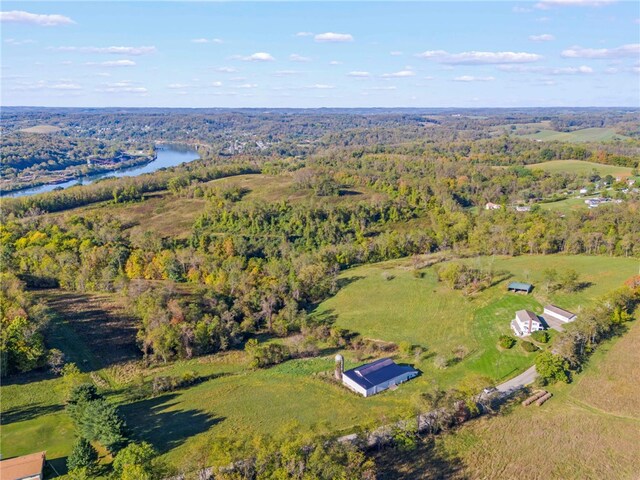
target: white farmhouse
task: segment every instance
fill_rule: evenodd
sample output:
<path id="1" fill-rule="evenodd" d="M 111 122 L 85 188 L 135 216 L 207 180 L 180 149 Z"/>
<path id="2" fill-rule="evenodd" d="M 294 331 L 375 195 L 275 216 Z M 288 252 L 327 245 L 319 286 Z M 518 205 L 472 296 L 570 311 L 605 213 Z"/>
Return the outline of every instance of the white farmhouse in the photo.
<path id="1" fill-rule="evenodd" d="M 538 317 L 535 313 L 527 310 L 520 310 L 516 312 L 515 317 L 511 322 L 511 326 L 516 336 L 521 337 L 527 336 L 536 331 L 540 330 L 544 330 L 544 326 Z"/>
<path id="2" fill-rule="evenodd" d="M 544 307 L 543 315 L 546 317 L 548 316 L 554 318 L 563 322 L 568 323 L 573 321 L 577 318 L 576 314 L 563 309 L 554 305 L 548 305 Z"/>

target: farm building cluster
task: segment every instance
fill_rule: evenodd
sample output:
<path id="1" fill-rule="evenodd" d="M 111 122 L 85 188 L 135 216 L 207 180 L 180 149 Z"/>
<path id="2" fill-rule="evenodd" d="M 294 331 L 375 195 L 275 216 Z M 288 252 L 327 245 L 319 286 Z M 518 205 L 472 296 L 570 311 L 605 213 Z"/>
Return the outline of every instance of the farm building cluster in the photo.
<path id="1" fill-rule="evenodd" d="M 528 336 L 537 331 L 544 330 L 551 328 L 562 331 L 565 324 L 572 322 L 577 318 L 576 314 L 554 305 L 549 304 L 543 308 L 543 313 L 539 315 L 529 310 L 520 310 L 515 313 L 515 317 L 511 322 L 511 328 L 516 336 L 521 337 Z M 511 282 L 508 286 L 508 291 L 529 294 L 533 289 L 533 285 L 527 283 L 517 282 Z"/>

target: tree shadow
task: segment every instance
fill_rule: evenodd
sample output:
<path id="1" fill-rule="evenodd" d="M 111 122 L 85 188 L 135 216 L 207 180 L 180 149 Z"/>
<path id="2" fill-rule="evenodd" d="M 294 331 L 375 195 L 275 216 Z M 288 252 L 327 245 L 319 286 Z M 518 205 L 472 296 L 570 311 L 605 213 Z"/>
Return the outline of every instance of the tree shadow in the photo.
<path id="1" fill-rule="evenodd" d="M 68 471 L 66 463 L 68 457 L 58 457 L 60 458 L 51 459 L 47 458 L 45 464 L 43 471 L 44 478 L 48 479 L 57 478 L 66 475 Z"/>
<path id="2" fill-rule="evenodd" d="M 138 359 L 142 355 L 136 344 L 136 320 L 121 310 L 106 302 L 99 296 L 56 291 L 45 295 L 48 306 L 54 311 L 54 317 L 48 328 L 48 342 L 50 346 L 61 349 L 69 361 L 74 361 L 82 371 L 91 371 L 118 363 Z M 85 348 L 77 348 L 78 344 Z"/>
<path id="3" fill-rule="evenodd" d="M 129 426 L 131 437 L 151 443 L 160 453 L 164 453 L 183 443 L 189 438 L 198 434 L 205 432 L 218 423 L 226 419 L 222 417 L 215 417 L 203 411 L 194 409 L 184 410 L 173 409 L 180 404 L 176 401 L 172 401 L 179 395 L 173 393 L 121 406 L 119 410 Z"/>
<path id="4" fill-rule="evenodd" d="M 52 405 L 30 404 L 25 406 L 15 408 L 2 413 L 0 417 L 0 425 L 7 425 L 13 423 L 31 420 L 38 417 L 57 412 L 63 409 L 64 405 Z"/>
<path id="5" fill-rule="evenodd" d="M 344 277 L 337 280 L 337 285 L 338 289 L 342 289 L 355 282 L 361 280 L 365 278 L 364 276 L 352 275 L 354 276 Z"/>
<path id="6" fill-rule="evenodd" d="M 447 456 L 438 450 L 432 438 L 423 441 L 419 441 L 416 448 L 404 451 L 400 449 L 389 447 L 377 453 L 374 457 L 376 463 L 378 480 L 430 480 L 455 478 L 461 480 L 469 478 L 462 473 L 463 464 L 457 457 Z"/>

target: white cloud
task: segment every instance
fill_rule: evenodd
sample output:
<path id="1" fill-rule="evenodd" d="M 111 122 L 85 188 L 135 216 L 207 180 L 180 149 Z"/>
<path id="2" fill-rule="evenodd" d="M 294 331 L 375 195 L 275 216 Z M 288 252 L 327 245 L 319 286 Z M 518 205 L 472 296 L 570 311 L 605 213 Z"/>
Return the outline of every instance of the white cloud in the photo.
<path id="1" fill-rule="evenodd" d="M 81 90 L 82 88 L 81 86 L 75 83 L 59 83 L 52 85 L 50 88 L 58 90 Z"/>
<path id="2" fill-rule="evenodd" d="M 347 74 L 348 76 L 353 77 L 363 78 L 370 77 L 370 73 L 365 71 L 352 71 Z"/>
<path id="3" fill-rule="evenodd" d="M 119 82 L 107 83 L 101 88 L 96 89 L 96 91 L 104 93 L 124 93 L 145 94 L 149 91 L 144 87 L 134 85 L 131 81 L 121 81 Z"/>
<path id="4" fill-rule="evenodd" d="M 512 11 L 515 13 L 528 13 L 532 11 L 532 9 L 524 7 L 518 6 L 516 6 L 512 8 Z"/>
<path id="5" fill-rule="evenodd" d="M 380 90 L 384 91 L 395 90 L 398 88 L 395 86 L 379 86 L 375 87 L 371 87 L 370 90 Z"/>
<path id="6" fill-rule="evenodd" d="M 244 56 L 236 57 L 234 58 L 238 58 L 244 61 L 248 61 L 255 62 L 253 61 L 261 62 L 270 61 L 274 61 L 275 59 L 271 54 L 264 52 L 258 52 L 248 56 Z"/>
<path id="7" fill-rule="evenodd" d="M 352 42 L 354 39 L 351 34 L 337 33 L 331 32 L 328 32 L 316 35 L 315 34 L 314 40 L 317 42 L 331 42 L 335 43 L 348 42 Z"/>
<path id="8" fill-rule="evenodd" d="M 555 40 L 555 36 L 551 34 L 542 34 L 538 35 L 531 35 L 527 38 L 532 41 L 537 42 L 544 42 L 551 41 Z"/>
<path id="9" fill-rule="evenodd" d="M 206 44 L 210 43 L 217 44 L 221 44 L 225 42 L 221 39 L 217 38 L 210 39 L 204 38 L 199 38 L 195 39 L 190 40 L 192 43 L 201 44 Z"/>
<path id="10" fill-rule="evenodd" d="M 71 18 L 57 14 L 35 14 L 24 11 L 19 11 L 16 10 L 12 11 L 0 12 L 0 22 L 5 23 L 19 23 L 43 26 L 52 26 L 68 25 L 76 23 Z"/>
<path id="11" fill-rule="evenodd" d="M 411 77 L 415 76 L 415 72 L 411 70 L 401 70 L 401 71 L 390 73 L 388 73 L 381 75 L 384 78 L 402 78 Z"/>
<path id="12" fill-rule="evenodd" d="M 211 83 L 210 86 L 218 88 L 223 86 L 223 83 L 220 81 L 215 81 Z"/>
<path id="13" fill-rule="evenodd" d="M 61 79 L 54 83 L 42 80 L 36 82 L 28 81 L 22 81 L 17 85 L 11 88 L 11 90 L 22 91 L 48 89 L 66 91 L 73 91 L 82 90 L 82 86 L 67 79 Z"/>
<path id="14" fill-rule="evenodd" d="M 61 47 L 48 47 L 49 50 L 64 52 L 91 53 L 92 54 L 106 54 L 129 55 L 136 56 L 155 53 L 157 50 L 155 46 L 143 46 L 139 47 L 123 46 L 95 47 L 85 47 L 63 46 Z"/>
<path id="15" fill-rule="evenodd" d="M 560 56 L 567 58 L 579 58 L 602 59 L 632 57 L 636 57 L 640 55 L 640 44 L 627 44 L 616 48 L 608 49 L 605 48 L 599 49 L 581 48 L 576 46 L 562 51 Z"/>
<path id="16" fill-rule="evenodd" d="M 455 76 L 454 81 L 461 82 L 476 82 L 480 81 L 483 82 L 496 80 L 493 76 L 479 77 L 473 76 L 465 75 L 463 76 L 456 77 Z"/>
<path id="17" fill-rule="evenodd" d="M 307 86 L 307 88 L 314 89 L 331 89 L 335 88 L 335 86 L 326 84 L 313 84 L 315 85 L 311 85 Z"/>
<path id="18" fill-rule="evenodd" d="M 390 54 L 392 56 L 399 56 L 403 55 L 403 52 L 399 51 L 391 51 Z"/>
<path id="19" fill-rule="evenodd" d="M 36 42 L 35 40 L 29 39 L 19 40 L 12 38 L 7 38 L 5 41 L 6 44 L 18 46 L 30 44 L 35 44 Z"/>
<path id="20" fill-rule="evenodd" d="M 526 63 L 540 61 L 543 57 L 537 54 L 524 52 L 512 52 L 508 51 L 498 52 L 491 52 L 473 51 L 454 54 L 441 50 L 426 51 L 416 55 L 419 57 L 436 61 L 440 63 L 455 65 L 472 65 L 495 64 Z"/>
<path id="21" fill-rule="evenodd" d="M 86 65 L 94 66 L 111 67 L 128 67 L 137 65 L 133 60 L 114 60 L 116 61 L 93 62 L 87 62 Z"/>
<path id="22" fill-rule="evenodd" d="M 237 88 L 249 89 L 256 88 L 259 86 L 256 84 L 246 83 L 248 84 L 242 84 L 237 86 Z"/>
<path id="23" fill-rule="evenodd" d="M 298 32 L 294 35 L 297 37 L 304 37 L 313 36 L 313 34 L 312 32 L 302 31 L 300 32 Z"/>
<path id="24" fill-rule="evenodd" d="M 182 89 L 189 88 L 193 85 L 177 83 L 172 83 L 167 86 L 167 88 L 172 89 Z"/>
<path id="25" fill-rule="evenodd" d="M 336 65 L 342 65 L 343 63 L 344 62 L 333 60 L 329 62 L 329 65 L 335 66 Z"/>
<path id="26" fill-rule="evenodd" d="M 553 69 L 547 73 L 554 75 L 565 75 L 586 74 L 591 74 L 595 71 L 590 67 L 584 65 L 577 67 L 566 67 Z"/>
<path id="27" fill-rule="evenodd" d="M 278 77 L 291 76 L 299 75 L 302 72 L 295 70 L 279 70 L 273 73 L 273 75 Z"/>
<path id="28" fill-rule="evenodd" d="M 289 60 L 291 61 L 298 62 L 308 62 L 312 60 L 308 57 L 303 56 L 296 54 L 292 54 L 289 56 Z"/>
<path id="29" fill-rule="evenodd" d="M 215 70 L 222 73 L 235 73 L 239 70 L 235 69 L 237 68 L 224 66 L 223 67 L 219 67 Z"/>
<path id="30" fill-rule="evenodd" d="M 617 0 L 543 0 L 534 6 L 540 9 L 548 9 L 555 6 L 570 6 L 593 7 L 598 7 L 610 4 L 615 2 Z"/>

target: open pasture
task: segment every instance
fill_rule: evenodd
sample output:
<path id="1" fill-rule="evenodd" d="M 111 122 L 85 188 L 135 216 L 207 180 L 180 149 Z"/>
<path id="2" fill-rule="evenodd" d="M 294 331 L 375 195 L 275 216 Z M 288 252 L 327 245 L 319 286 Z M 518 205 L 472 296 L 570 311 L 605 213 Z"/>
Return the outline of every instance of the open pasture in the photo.
<path id="1" fill-rule="evenodd" d="M 491 263 L 496 271 L 505 270 L 512 280 L 530 281 L 537 287 L 531 296 L 506 293 L 505 280 L 470 299 L 437 283 L 434 266 L 422 269 L 417 277 L 412 271 L 410 258 L 355 268 L 342 273 L 343 286 L 336 296 L 322 303 L 312 314 L 359 333 L 368 338 L 419 345 L 426 349 L 420 357 L 396 355 L 397 362 L 414 364 L 423 374 L 401 387 L 370 398 L 363 398 L 330 381 L 335 349 L 325 348 L 317 358 L 292 360 L 266 370 L 247 370 L 248 359 L 241 350 L 146 368 L 142 363 L 101 362 L 91 357 L 101 336 L 90 334 L 90 322 L 101 322 L 95 308 L 107 308 L 111 303 L 102 296 L 87 295 L 88 301 L 48 295 L 54 307 L 67 314 L 59 325 L 59 347 L 88 371 L 103 379 L 105 394 L 118 405 L 131 426 L 133 438 L 152 442 L 170 464 L 180 467 L 211 461 L 209 456 L 194 458 L 192 452 L 210 451 L 205 447 L 223 436 L 249 441 L 254 435 L 286 436 L 293 429 L 304 435 L 349 433 L 359 428 L 384 423 L 415 411 L 417 396 L 437 384 L 446 389 L 468 379 L 497 382 L 530 366 L 534 355 L 516 347 L 507 351 L 497 349 L 497 336 L 509 332 L 509 323 L 516 309 L 531 308 L 539 312 L 548 299 L 578 312 L 600 295 L 620 285 L 639 268 L 637 259 L 577 256 L 526 256 L 513 258 L 477 259 L 465 261 Z M 64 379 L 40 375 L 24 375 L 2 385 L 2 456 L 25 454 L 35 447 L 48 450 L 48 456 L 62 466 L 75 437 L 72 425 L 64 410 Z M 188 371 L 196 373 L 201 381 L 192 387 L 137 401 L 133 394 L 140 377 L 150 381 L 156 376 L 178 376 Z M 542 271 L 551 266 L 561 271 L 570 267 L 579 272 L 586 288 L 576 293 L 547 295 L 541 285 Z M 446 368 L 436 368 L 434 360 L 438 355 L 452 361 L 452 350 L 462 346 L 467 351 L 463 359 L 450 362 Z M 352 351 L 344 351 L 347 369 L 361 363 Z M 561 422 L 574 422 L 575 417 L 562 418 Z M 109 322 L 102 325 L 106 337 Z M 74 300 L 74 309 L 67 303 Z"/>

